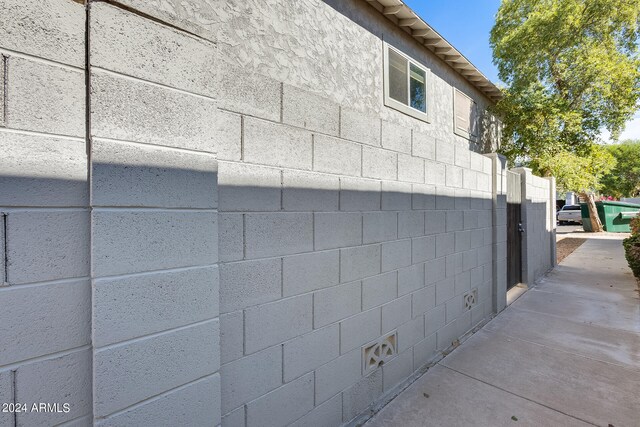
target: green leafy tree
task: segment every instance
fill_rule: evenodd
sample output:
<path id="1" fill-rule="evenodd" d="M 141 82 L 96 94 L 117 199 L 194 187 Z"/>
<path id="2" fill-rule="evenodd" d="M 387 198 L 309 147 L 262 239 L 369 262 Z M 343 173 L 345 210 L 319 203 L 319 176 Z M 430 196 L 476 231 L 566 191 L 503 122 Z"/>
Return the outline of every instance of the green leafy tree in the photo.
<path id="1" fill-rule="evenodd" d="M 603 231 L 603 227 L 596 210 L 595 202 L 592 196 L 593 192 L 599 190 L 602 186 L 602 179 L 616 166 L 616 159 L 604 146 L 593 144 L 580 155 L 567 151 L 562 151 L 554 155 L 544 154 L 531 161 L 532 168 L 542 175 L 553 175 L 556 179 L 556 185 L 559 190 L 578 192 L 587 202 L 589 207 L 592 230 L 597 231 Z"/>
<path id="2" fill-rule="evenodd" d="M 580 156 L 566 150 L 553 155 L 544 154 L 531 161 L 530 165 L 532 169 L 542 175 L 555 177 L 558 190 L 578 192 L 583 194 L 598 191 L 602 186 L 603 178 L 616 166 L 616 160 L 606 147 L 594 144 Z"/>
<path id="3" fill-rule="evenodd" d="M 602 179 L 602 191 L 606 194 L 617 198 L 624 197 L 635 197 L 640 195 L 640 140 L 633 141 L 628 140 L 619 144 L 615 144 L 607 146 L 607 150 L 611 153 L 616 160 L 616 166 L 607 174 Z"/>
<path id="4" fill-rule="evenodd" d="M 490 40 L 501 80 L 508 85 L 504 90 L 504 99 L 498 103 L 497 110 L 504 120 L 506 140 L 500 150 L 511 159 L 535 157 L 567 150 L 577 152 L 597 141 L 602 128 L 608 129 L 615 139 L 636 110 L 640 96 L 640 62 L 638 51 L 640 4 L 639 0 L 503 0 L 491 33 Z"/>
<path id="5" fill-rule="evenodd" d="M 566 160 L 592 156 L 595 145 L 603 128 L 607 129 L 616 138 L 637 109 L 640 96 L 640 58 L 638 52 L 640 17 L 640 0 L 503 0 L 497 15 L 490 39 L 500 78 L 508 86 L 503 89 L 504 97 L 495 108 L 504 123 L 504 137 L 500 151 L 512 161 L 516 160 L 528 162 L 539 172 L 544 170 L 543 165 L 559 155 Z M 592 223 L 599 223 L 592 196 L 588 198 Z M 603 229 L 600 225 L 593 228 L 595 232 Z"/>

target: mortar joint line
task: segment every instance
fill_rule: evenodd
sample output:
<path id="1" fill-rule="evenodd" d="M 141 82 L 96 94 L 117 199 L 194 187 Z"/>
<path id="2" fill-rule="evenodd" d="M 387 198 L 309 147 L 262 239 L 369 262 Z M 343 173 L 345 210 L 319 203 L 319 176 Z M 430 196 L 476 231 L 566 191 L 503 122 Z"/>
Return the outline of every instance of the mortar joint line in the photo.
<path id="1" fill-rule="evenodd" d="M 311 301 L 312 303 L 311 307 L 312 321 L 312 329 L 316 329 L 315 320 L 315 297 L 316 293 L 314 291 L 311 295 L 312 299 Z M 284 370 L 284 365 L 283 368 Z"/>
<path id="2" fill-rule="evenodd" d="M 284 170 L 280 170 L 280 186 L 279 190 L 280 196 L 280 210 L 284 212 L 284 188 L 283 190 L 284 184 Z"/>
<path id="3" fill-rule="evenodd" d="M 338 180 L 338 211 L 342 210 L 341 209 L 341 204 L 342 186 L 342 177 L 339 177 Z"/>
<path id="4" fill-rule="evenodd" d="M 312 133 L 311 138 L 311 143 L 312 141 L 311 148 L 311 161 L 312 159 L 311 168 L 313 170 L 315 170 L 315 133 Z"/>
<path id="5" fill-rule="evenodd" d="M 316 399 L 316 387 L 317 382 L 316 377 L 316 370 L 313 371 L 314 384 L 314 388 L 313 399 L 314 406 L 315 408 L 317 404 Z"/>
<path id="6" fill-rule="evenodd" d="M 8 228 L 7 223 L 8 214 L 5 212 L 2 213 L 3 241 L 2 243 L 4 253 L 3 256 L 3 286 L 9 286 L 8 275 L 8 239 L 7 232 Z"/>
<path id="7" fill-rule="evenodd" d="M 242 350 L 243 356 L 247 356 L 246 347 L 246 329 L 247 331 L 246 324 L 246 310 L 242 309 L 243 327 L 243 331 Z"/>
<path id="8" fill-rule="evenodd" d="M 17 402 L 17 369 L 12 369 L 11 372 L 12 390 L 12 394 L 13 404 L 15 405 Z M 13 423 L 14 427 L 18 427 L 17 417 L 18 411 L 14 411 L 13 418 Z"/>
<path id="9" fill-rule="evenodd" d="M 133 14 L 147 19 L 159 24 L 166 26 L 200 40 L 216 45 L 216 43 L 208 39 L 197 34 L 153 16 L 128 6 L 121 3 L 117 0 L 90 0 L 93 1 L 97 1 L 106 3 L 114 7 L 122 9 L 128 12 Z"/>
<path id="10" fill-rule="evenodd" d="M 243 409 L 243 414 L 245 423 L 244 424 L 245 426 L 248 425 L 248 416 L 247 405 L 245 404 L 244 403 L 242 407 Z"/>
<path id="11" fill-rule="evenodd" d="M 285 365 L 284 356 L 284 343 L 283 343 L 279 346 L 281 346 L 281 367 L 282 365 L 281 374 L 281 384 L 285 384 L 285 374 L 284 363 Z"/>
<path id="12" fill-rule="evenodd" d="M 284 93 L 284 82 L 280 82 L 279 94 L 280 96 L 280 115 L 279 119 L 280 123 L 283 123 L 284 107 L 283 103 Z"/>
<path id="13" fill-rule="evenodd" d="M 245 149 L 244 150 L 245 140 L 244 142 L 245 136 L 245 116 L 241 114 L 240 119 L 240 125 L 241 129 L 240 136 L 240 155 L 241 155 L 240 159 L 243 163 L 245 157 L 244 153 Z"/>
<path id="14" fill-rule="evenodd" d="M 246 214 L 242 213 L 242 230 L 243 250 L 243 258 L 241 259 L 246 260 L 247 258 L 247 253 L 246 232 Z"/>
<path id="15" fill-rule="evenodd" d="M 360 167 L 360 172 L 359 176 L 362 177 L 363 177 L 363 170 L 364 164 L 363 160 L 364 154 L 364 146 L 361 144 L 359 148 L 361 153 L 360 154 L 360 158 L 361 162 Z"/>
<path id="16" fill-rule="evenodd" d="M 280 260 L 281 267 L 280 269 L 281 293 L 281 298 L 284 298 L 284 257 L 281 257 Z"/>
<path id="17" fill-rule="evenodd" d="M 315 221 L 315 217 L 316 213 L 315 212 L 311 212 L 312 226 L 312 247 L 314 251 L 317 250 L 315 242 L 315 226 L 316 228 Z"/>
<path id="18" fill-rule="evenodd" d="M 3 76 L 3 97 L 2 101 L 3 105 L 3 126 L 5 127 L 7 126 L 8 110 L 8 72 L 9 74 L 8 65 L 8 56 L 2 54 L 0 57 L 2 58 Z"/>

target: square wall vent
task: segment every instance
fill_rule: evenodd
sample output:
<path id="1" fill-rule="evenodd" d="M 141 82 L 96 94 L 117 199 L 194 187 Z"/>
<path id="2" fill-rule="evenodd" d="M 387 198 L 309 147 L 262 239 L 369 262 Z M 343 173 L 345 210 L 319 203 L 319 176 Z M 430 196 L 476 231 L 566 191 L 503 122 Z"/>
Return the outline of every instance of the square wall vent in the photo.
<path id="1" fill-rule="evenodd" d="M 477 304 L 478 296 L 478 292 L 477 288 L 474 288 L 474 289 L 467 293 L 463 295 L 464 301 L 464 306 L 466 310 L 470 310 Z"/>
<path id="2" fill-rule="evenodd" d="M 362 347 L 363 361 L 362 369 L 363 375 L 365 375 L 381 366 L 393 358 L 397 355 L 397 330 L 384 336 L 378 340 Z"/>

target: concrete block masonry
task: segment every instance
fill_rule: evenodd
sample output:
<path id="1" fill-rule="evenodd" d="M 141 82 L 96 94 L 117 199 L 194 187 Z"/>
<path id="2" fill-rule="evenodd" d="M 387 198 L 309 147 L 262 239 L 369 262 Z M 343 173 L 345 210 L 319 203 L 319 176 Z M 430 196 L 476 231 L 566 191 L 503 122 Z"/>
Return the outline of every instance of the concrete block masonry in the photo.
<path id="1" fill-rule="evenodd" d="M 188 419 L 196 425 L 205 425 L 209 423 L 221 423 L 221 411 L 219 402 L 211 405 L 208 396 L 220 395 L 220 374 L 214 374 L 151 399 L 143 404 L 97 422 L 98 427 L 125 427 L 135 425 L 160 425 L 164 423 L 172 425 L 180 424 L 183 420 Z"/>
<path id="2" fill-rule="evenodd" d="M 51 359 L 27 364 L 17 369 L 15 375 L 17 384 L 15 402 L 58 402 L 59 396 L 66 396 L 65 402 L 72 402 L 69 413 L 61 413 L 27 412 L 17 414 L 18 425 L 49 425 L 53 422 L 61 423 L 92 413 L 90 368 L 92 357 L 91 351 L 85 349 Z M 46 386 L 42 382 L 42 378 L 47 378 Z"/>
<path id="3" fill-rule="evenodd" d="M 339 283 L 339 250 L 331 250 L 298 255 L 283 258 L 282 287 L 284 297 L 317 290 L 334 285 Z"/>
<path id="4" fill-rule="evenodd" d="M 333 287 L 319 291 L 314 294 L 313 307 L 313 322 L 315 328 L 330 324 L 360 312 L 361 306 L 361 282 L 354 282 Z"/>
<path id="5" fill-rule="evenodd" d="M 85 143 L 81 141 L 57 137 L 19 133 L 0 132 L 0 151 L 4 153 L 0 160 L 0 168 L 3 172 L 2 181 L 3 185 L 0 185 L 0 206 L 59 207 L 83 207 L 88 205 L 87 164 Z"/>
<path id="6" fill-rule="evenodd" d="M 96 416 L 104 416 L 130 406 L 131 402 L 138 402 L 211 374 L 219 369 L 219 359 L 211 356 L 218 354 L 219 340 L 218 336 L 219 326 L 217 319 L 186 328 L 149 336 L 142 339 L 114 347 L 109 347 L 96 351 L 94 357 L 94 368 L 95 394 L 94 409 Z M 187 353 L 183 349 L 191 349 Z"/>
<path id="7" fill-rule="evenodd" d="M 246 162 L 308 170 L 312 170 L 312 138 L 310 132 L 290 127 L 284 127 L 274 123 L 249 117 L 244 120 L 244 158 Z"/>
<path id="8" fill-rule="evenodd" d="M 312 330 L 312 295 L 302 295 L 250 308 L 245 311 L 245 352 L 252 353 L 303 334 Z"/>
<path id="9" fill-rule="evenodd" d="M 8 365 L 24 360 L 35 358 L 67 349 L 80 347 L 91 343 L 91 311 L 90 306 L 91 292 L 88 280 L 80 279 L 48 285 L 25 287 L 10 287 L 3 289 L 0 295 L 4 308 L 1 314 L 3 327 L 0 338 L 0 365 Z M 29 304 L 32 309 L 25 311 L 25 304 Z"/>
<path id="10" fill-rule="evenodd" d="M 364 310 L 386 303 L 398 297 L 397 285 L 398 275 L 397 270 L 384 274 L 365 279 L 362 282 L 362 306 Z"/>
<path id="11" fill-rule="evenodd" d="M 185 33 L 105 3 L 98 2 L 92 5 L 91 11 L 95 19 L 90 28 L 90 37 L 93 42 L 91 61 L 93 66 L 140 78 L 191 92 L 215 97 L 216 93 L 215 86 L 210 83 L 215 77 L 216 45 L 196 37 L 189 36 Z"/>
<path id="12" fill-rule="evenodd" d="M 141 81 L 133 80 L 96 70 L 91 75 L 92 104 L 91 119 L 91 131 L 94 136 L 129 141 L 153 144 L 199 151 L 215 152 L 218 139 L 216 122 L 210 119 L 216 114 L 216 104 L 212 100 L 198 97 Z"/>
<path id="13" fill-rule="evenodd" d="M 85 26 L 85 10 L 82 4 L 69 1 L 50 1 L 38 4 L 33 3 L 27 4 L 18 0 L 7 0 L 2 4 L 2 13 L 4 18 L 0 24 L 0 32 L 3 36 L 1 47 L 17 52 L 21 52 L 41 58 L 71 65 L 79 68 L 84 66 L 85 38 L 84 34 Z"/>
<path id="14" fill-rule="evenodd" d="M 337 136 L 339 131 L 339 122 L 340 112 L 339 105 L 330 101 L 330 100 L 299 89 L 288 84 L 284 84 L 282 98 L 282 122 L 298 127 L 304 128 L 324 134 Z"/>
<path id="15" fill-rule="evenodd" d="M 415 156 L 420 157 L 431 160 L 435 160 L 436 146 L 436 141 L 434 137 L 430 135 L 422 133 L 418 131 L 414 130 L 412 133 L 412 155 Z"/>
<path id="16" fill-rule="evenodd" d="M 247 403 L 247 427 L 258 427 L 268 425 L 286 425 L 312 410 L 314 406 L 314 376 L 312 372 L 268 393 L 255 401 Z"/>
<path id="17" fill-rule="evenodd" d="M 217 206 L 217 192 L 215 186 L 217 167 L 215 157 L 205 153 L 196 153 L 135 144 L 107 141 L 95 138 L 92 144 L 92 203 L 96 206 L 116 206 L 207 208 L 212 209 Z"/>
<path id="18" fill-rule="evenodd" d="M 322 328 L 296 338 L 283 344 L 284 378 L 284 382 L 288 382 L 307 372 L 311 372 L 317 367 L 338 357 L 340 353 L 339 350 L 339 327 L 337 323 L 332 325 Z"/>
<path id="19" fill-rule="evenodd" d="M 322 172 L 333 173 L 352 176 L 360 176 L 362 169 L 362 146 L 345 140 L 330 137 L 322 135 L 314 135 L 314 170 Z"/>
<path id="20" fill-rule="evenodd" d="M 174 271 L 122 277 L 97 279 L 94 282 L 94 300 L 98 302 L 93 309 L 95 321 L 93 340 L 97 347 L 206 320 L 218 316 L 219 284 L 217 267 L 209 266 Z"/>
<path id="21" fill-rule="evenodd" d="M 131 273 L 169 268 L 185 267 L 215 263 L 217 259 L 217 233 L 202 233 L 202 229 L 216 230 L 216 216 L 213 212 L 166 210 L 168 211 L 118 210 L 105 210 L 95 209 L 92 216 L 93 258 L 93 273 L 99 276 Z M 149 240 L 154 241 L 153 245 L 148 244 Z"/>
<path id="22" fill-rule="evenodd" d="M 343 320 L 340 324 L 341 353 L 343 354 L 351 350 L 377 338 L 382 334 L 380 333 L 381 313 L 380 308 L 375 308 L 361 313 Z"/>
<path id="23" fill-rule="evenodd" d="M 9 284 L 21 284 L 87 276 L 89 271 L 89 213 L 83 210 L 67 210 L 16 211 L 6 215 L 6 279 Z M 61 247 L 66 249 L 61 251 Z"/>
<path id="24" fill-rule="evenodd" d="M 362 223 L 363 219 L 361 213 L 340 213 L 316 213 L 314 216 L 314 242 L 316 250 L 330 249 L 361 245 L 363 240 L 362 235 L 363 231 L 363 227 Z"/>
<path id="25" fill-rule="evenodd" d="M 316 371 L 316 389 L 315 394 L 316 402 L 323 402 L 343 390 L 356 383 L 361 377 L 360 371 L 361 369 L 361 352 L 357 349 L 337 358 L 326 364 L 319 367 Z"/>
<path id="26" fill-rule="evenodd" d="M 452 132 L 452 85 L 470 95 L 482 110 L 492 102 L 428 51 L 423 51 L 372 6 L 310 0 L 294 10 L 250 0 L 239 10 L 222 1 L 215 10 L 195 0 L 159 4 L 133 0 L 82 3 L 70 0 L 47 0 L 38 4 L 7 0 L 0 7 L 0 100 L 0 256 L 2 263 L 0 354 L 0 395 L 5 399 L 71 401 L 72 412 L 48 418 L 43 414 L 18 414 L 17 425 L 111 426 L 173 424 L 239 426 L 336 426 L 353 421 L 467 332 L 503 308 L 506 285 L 506 164 L 497 156 L 485 157 L 468 149 L 471 142 Z M 384 105 L 381 36 L 431 69 L 429 124 Z M 549 257 L 535 247 L 551 247 L 544 204 L 552 193 L 548 181 L 530 178 L 527 182 L 527 269 L 530 278 L 540 273 Z M 396 356 L 374 371 L 363 374 L 362 347 L 379 341 L 388 333 L 397 334 Z M 477 305 L 465 309 L 463 294 L 477 290 Z"/>
<path id="27" fill-rule="evenodd" d="M 378 117 L 349 109 L 343 108 L 341 111 L 341 121 L 340 136 L 347 139 L 369 145 L 380 146 L 381 126 L 381 122 Z"/>
<path id="28" fill-rule="evenodd" d="M 220 266 L 220 307 L 222 313 L 227 313 L 235 310 L 247 308 L 255 305 L 276 300 L 281 297 L 282 264 L 279 258 L 267 259 L 224 264 Z"/>
<path id="29" fill-rule="evenodd" d="M 222 395 L 222 412 L 226 414 L 245 403 L 255 399 L 278 387 L 282 384 L 282 345 L 277 345 L 223 365 L 221 369 L 221 380 L 222 388 L 226 391 Z"/>
<path id="30" fill-rule="evenodd" d="M 339 208 L 339 194 L 340 182 L 338 177 L 331 175 L 285 170 L 282 176 L 282 206 L 284 210 L 297 211 L 337 211 Z"/>
<path id="31" fill-rule="evenodd" d="M 411 153 L 411 142 L 412 140 L 411 129 L 398 124 L 385 121 L 382 121 L 382 147 L 391 150 L 398 152 L 407 153 Z"/>
<path id="32" fill-rule="evenodd" d="M 5 99 L 6 107 L 6 127 L 54 134 L 80 137 L 84 136 L 85 109 L 85 88 L 84 73 L 79 70 L 50 65 L 17 57 L 10 57 L 6 59 L 7 79 Z"/>

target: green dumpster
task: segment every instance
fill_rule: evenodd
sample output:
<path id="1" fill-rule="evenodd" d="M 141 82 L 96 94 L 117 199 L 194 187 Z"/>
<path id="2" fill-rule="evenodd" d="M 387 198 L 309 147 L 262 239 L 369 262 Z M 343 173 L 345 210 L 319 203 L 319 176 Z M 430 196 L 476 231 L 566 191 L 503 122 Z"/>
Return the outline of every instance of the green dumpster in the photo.
<path id="1" fill-rule="evenodd" d="M 601 201 L 596 203 L 598 214 L 603 224 L 605 231 L 610 232 L 630 232 L 630 220 L 640 212 L 640 205 L 636 204 L 610 201 Z"/>
<path id="2" fill-rule="evenodd" d="M 640 205 L 636 204 L 611 201 L 597 201 L 596 206 L 599 218 L 603 225 L 605 231 L 610 232 L 630 232 L 630 220 L 640 212 Z M 581 203 L 581 214 L 584 231 L 591 232 L 592 230 L 587 203 Z"/>
<path id="3" fill-rule="evenodd" d="M 581 214 L 583 230 L 587 232 L 592 232 L 592 228 L 590 218 L 588 207 L 586 203 L 580 203 L 581 210 Z"/>

